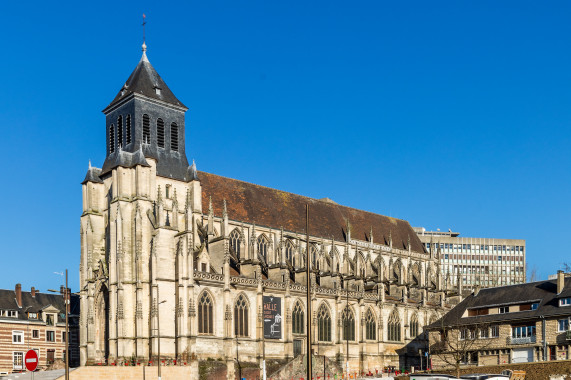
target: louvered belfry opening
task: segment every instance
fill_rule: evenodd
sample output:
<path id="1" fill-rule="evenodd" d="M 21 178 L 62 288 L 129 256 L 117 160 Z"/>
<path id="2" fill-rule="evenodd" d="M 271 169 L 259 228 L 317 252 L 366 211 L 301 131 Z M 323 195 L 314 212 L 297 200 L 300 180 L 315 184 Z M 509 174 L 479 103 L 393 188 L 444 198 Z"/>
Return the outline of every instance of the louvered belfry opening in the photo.
<path id="1" fill-rule="evenodd" d="M 164 121 L 160 118 L 158 119 L 157 120 L 157 143 L 158 147 L 164 148 L 165 146 L 165 136 Z"/>
<path id="2" fill-rule="evenodd" d="M 150 119 L 148 114 L 144 114 L 142 123 L 143 129 L 143 143 L 148 144 L 152 143 L 151 142 L 150 122 Z"/>
<path id="3" fill-rule="evenodd" d="M 119 147 L 123 147 L 123 118 L 121 115 L 118 117 L 117 124 L 118 122 L 117 129 L 117 142 Z"/>
<path id="4" fill-rule="evenodd" d="M 110 153 L 113 153 L 115 150 L 115 129 L 113 124 L 112 123 L 109 129 L 109 149 Z"/>
<path id="5" fill-rule="evenodd" d="M 171 150 L 176 151 L 178 151 L 179 147 L 178 132 L 178 126 L 176 123 L 172 123 L 171 126 Z"/>
<path id="6" fill-rule="evenodd" d="M 131 122 L 131 116 L 129 113 L 126 117 L 126 129 L 125 138 L 126 142 L 125 145 L 129 145 L 131 143 L 132 139 Z"/>

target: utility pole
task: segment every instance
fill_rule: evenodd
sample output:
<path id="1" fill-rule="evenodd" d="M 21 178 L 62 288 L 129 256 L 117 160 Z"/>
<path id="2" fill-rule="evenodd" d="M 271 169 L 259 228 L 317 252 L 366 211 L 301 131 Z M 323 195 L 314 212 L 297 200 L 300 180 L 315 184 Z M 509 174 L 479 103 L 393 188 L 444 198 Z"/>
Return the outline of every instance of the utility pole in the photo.
<path id="1" fill-rule="evenodd" d="M 347 331 L 348 331 L 348 316 L 349 310 L 348 306 L 349 302 L 349 282 L 347 281 L 345 282 L 346 288 L 346 306 L 345 325 L 344 323 L 345 329 L 344 334 L 346 339 L 346 343 L 347 349 L 346 358 L 347 378 L 349 378 L 349 343 Z"/>
<path id="2" fill-rule="evenodd" d="M 309 233 L 309 204 L 306 204 L 306 268 L 307 308 L 307 378 L 308 380 L 312 379 L 312 351 L 311 320 L 312 316 L 311 307 L 311 277 L 310 266 L 311 260 L 310 256 Z"/>
<path id="3" fill-rule="evenodd" d="M 159 305 L 166 302 L 166 300 L 164 300 L 157 303 L 157 335 L 158 339 L 157 343 L 158 363 L 158 380 L 161 380 L 161 363 L 160 344 L 161 339 L 160 336 L 160 310 Z M 159 289 L 157 285 L 157 301 L 159 298 Z"/>

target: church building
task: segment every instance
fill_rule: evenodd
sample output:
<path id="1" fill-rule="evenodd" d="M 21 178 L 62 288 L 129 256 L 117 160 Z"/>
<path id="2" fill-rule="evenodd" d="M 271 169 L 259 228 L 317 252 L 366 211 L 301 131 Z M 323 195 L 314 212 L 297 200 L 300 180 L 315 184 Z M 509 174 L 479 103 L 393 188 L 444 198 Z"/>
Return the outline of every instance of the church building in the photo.
<path id="1" fill-rule="evenodd" d="M 185 106 L 170 90 L 148 60 L 144 43 L 142 59 L 115 97 L 103 111 L 106 117 L 106 157 L 101 169 L 90 164 L 82 186 L 80 285 L 81 306 L 80 331 L 80 350 L 82 366 L 132 360 L 149 361 L 164 360 L 194 363 L 210 359 L 222 361 L 228 365 L 228 379 L 233 378 L 237 362 L 261 364 L 263 359 L 287 362 L 306 351 L 306 264 L 310 266 L 313 353 L 349 365 L 352 371 L 381 369 L 385 366 L 419 365 L 419 351 L 428 347 L 423 328 L 448 311 L 451 291 L 446 289 L 437 252 L 429 253 L 407 221 L 339 205 L 328 199 L 314 199 L 197 170 L 195 163 L 189 164 L 185 150 Z M 309 245 L 306 239 L 306 204 L 309 208 Z"/>

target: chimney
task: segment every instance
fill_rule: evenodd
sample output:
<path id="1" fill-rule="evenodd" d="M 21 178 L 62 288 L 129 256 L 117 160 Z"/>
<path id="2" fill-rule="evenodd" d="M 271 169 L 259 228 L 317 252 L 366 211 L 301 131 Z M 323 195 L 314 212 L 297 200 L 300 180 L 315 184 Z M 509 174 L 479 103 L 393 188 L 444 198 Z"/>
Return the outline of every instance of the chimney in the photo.
<path id="1" fill-rule="evenodd" d="M 19 283 L 17 284 L 16 284 L 15 288 L 16 302 L 17 300 L 18 307 L 22 307 L 22 299 L 21 288 L 21 284 Z"/>
<path id="2" fill-rule="evenodd" d="M 65 292 L 65 288 L 62 284 L 60 287 L 60 294 L 64 294 Z"/>
<path id="3" fill-rule="evenodd" d="M 477 284 L 474 289 L 474 297 L 476 297 L 479 293 L 480 289 L 480 285 L 478 284 Z"/>
<path id="4" fill-rule="evenodd" d="M 561 270 L 560 269 L 557 273 L 557 294 L 559 294 L 563 291 L 565 280 L 564 272 Z"/>
<path id="5" fill-rule="evenodd" d="M 36 293 L 35 287 L 31 287 L 31 296 L 34 297 L 35 297 Z"/>

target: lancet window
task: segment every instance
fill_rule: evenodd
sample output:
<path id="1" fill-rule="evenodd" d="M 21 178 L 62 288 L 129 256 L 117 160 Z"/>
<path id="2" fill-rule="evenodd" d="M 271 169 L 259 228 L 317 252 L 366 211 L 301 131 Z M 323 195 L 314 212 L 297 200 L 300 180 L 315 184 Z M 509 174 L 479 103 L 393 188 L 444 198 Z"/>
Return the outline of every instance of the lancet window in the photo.
<path id="1" fill-rule="evenodd" d="M 243 294 L 241 294 L 236 301 L 234 308 L 234 315 L 235 335 L 238 337 L 248 337 L 248 313 L 249 309 L 247 300 Z"/>
<path id="2" fill-rule="evenodd" d="M 388 330 L 388 340 L 391 341 L 401 341 L 401 325 L 400 318 L 397 311 L 395 309 L 390 316 L 389 319 L 387 326 Z"/>
<path id="3" fill-rule="evenodd" d="M 240 250 L 241 244 L 241 240 L 239 232 L 237 230 L 233 230 L 230 235 L 229 237 L 230 243 L 230 247 L 238 259 L 240 259 L 240 254 L 241 254 Z"/>
<path id="4" fill-rule="evenodd" d="M 366 339 L 369 340 L 376 340 L 376 322 L 375 317 L 373 311 L 369 308 L 367 311 L 365 321 L 366 335 Z"/>
<path id="5" fill-rule="evenodd" d="M 414 314 L 411 319 L 410 326 L 410 336 L 413 340 L 417 335 L 418 337 L 419 329 L 419 325 L 418 318 L 416 314 Z"/>
<path id="6" fill-rule="evenodd" d="M 158 147 L 164 148 L 165 144 L 165 136 L 164 121 L 160 118 L 158 119 L 157 120 L 157 143 Z"/>
<path id="7" fill-rule="evenodd" d="M 293 243 L 289 240 L 287 240 L 285 245 L 285 249 L 286 261 L 293 265 L 294 247 Z"/>
<path id="8" fill-rule="evenodd" d="M 267 237 L 264 235 L 260 235 L 257 240 L 257 250 L 258 254 L 262 257 L 265 263 L 268 263 L 267 258 L 269 247 L 269 243 Z"/>
<path id="9" fill-rule="evenodd" d="M 355 341 L 355 321 L 353 313 L 347 306 L 343 311 L 342 315 L 343 331 L 343 340 Z"/>
<path id="10" fill-rule="evenodd" d="M 198 305 L 198 332 L 201 334 L 213 334 L 213 302 L 211 297 L 207 292 L 203 292 L 199 300 Z"/>
<path id="11" fill-rule="evenodd" d="M 292 312 L 292 332 L 295 334 L 303 334 L 304 332 L 304 326 L 305 322 L 304 317 L 304 311 L 303 306 L 300 301 L 297 301 Z"/>
<path id="12" fill-rule="evenodd" d="M 325 304 L 322 304 L 318 310 L 317 316 L 318 330 L 318 340 L 320 341 L 327 342 L 331 341 L 331 319 L 329 311 Z"/>

